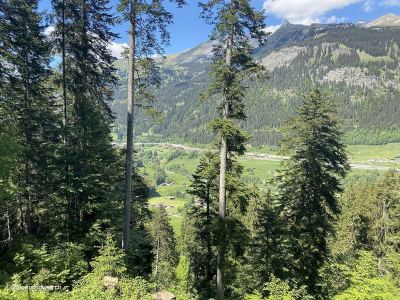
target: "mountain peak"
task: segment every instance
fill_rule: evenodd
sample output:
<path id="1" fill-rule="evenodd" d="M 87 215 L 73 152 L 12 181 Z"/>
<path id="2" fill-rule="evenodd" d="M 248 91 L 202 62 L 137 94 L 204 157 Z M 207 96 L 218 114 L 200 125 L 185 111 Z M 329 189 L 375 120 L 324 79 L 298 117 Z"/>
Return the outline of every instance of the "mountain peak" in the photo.
<path id="1" fill-rule="evenodd" d="M 392 13 L 390 13 L 381 17 L 366 24 L 365 27 L 395 27 L 399 26 L 400 28 L 400 16 L 397 15 Z"/>

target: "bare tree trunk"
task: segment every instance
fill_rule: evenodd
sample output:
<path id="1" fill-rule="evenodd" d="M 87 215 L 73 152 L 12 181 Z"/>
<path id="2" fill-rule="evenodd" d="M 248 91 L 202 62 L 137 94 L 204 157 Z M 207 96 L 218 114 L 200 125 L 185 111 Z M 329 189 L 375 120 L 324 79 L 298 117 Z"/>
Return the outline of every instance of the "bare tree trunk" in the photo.
<path id="1" fill-rule="evenodd" d="M 128 67 L 128 103 L 127 126 L 127 147 L 126 154 L 125 177 L 125 191 L 124 214 L 123 234 L 122 243 L 122 247 L 126 252 L 129 247 L 129 237 L 130 221 L 131 217 L 130 214 L 132 198 L 132 172 L 133 162 L 132 164 L 133 156 L 133 123 L 134 101 L 135 80 L 134 76 L 135 64 L 135 58 L 136 46 L 135 41 L 136 13 L 135 9 L 136 5 L 136 0 L 131 0 L 131 4 L 130 21 L 131 25 L 130 36 L 130 41 Z"/>
<path id="2" fill-rule="evenodd" d="M 23 190 L 24 200 L 26 201 L 24 221 L 25 221 L 24 225 L 25 233 L 30 233 L 31 227 L 31 203 L 30 188 L 27 183 L 30 182 L 29 166 L 29 162 L 27 157 L 25 155 L 24 160 L 25 160 L 24 165 L 24 192 Z M 26 112 L 31 107 L 31 103 L 27 100 L 31 98 L 28 91 L 29 80 L 24 77 L 24 107 Z M 24 129 L 23 138 L 23 142 L 24 146 L 28 145 L 28 141 L 31 141 L 32 134 L 28 130 L 27 134 L 26 130 L 28 120 L 23 120 L 23 131 Z M 27 54 L 25 54 L 25 64 L 28 65 L 30 64 L 29 58 Z M 29 133 L 29 139 L 27 135 Z"/>
<path id="3" fill-rule="evenodd" d="M 67 185 L 70 186 L 69 173 L 69 167 L 67 159 L 67 114 L 68 104 L 67 100 L 66 65 L 66 39 L 65 10 L 65 1 L 63 0 L 62 3 L 62 20 L 61 43 L 62 77 L 62 90 L 63 112 L 63 142 L 64 162 L 65 180 Z M 67 209 L 65 213 L 66 223 L 67 225 L 66 236 L 69 241 L 70 236 L 72 220 L 71 214 L 73 208 L 72 199 L 66 193 L 65 196 L 65 200 L 67 204 Z"/>
<path id="4" fill-rule="evenodd" d="M 10 213 L 8 209 L 7 210 L 6 214 L 7 222 L 7 235 L 8 233 L 7 242 L 8 248 L 11 249 L 11 234 L 10 217 Z"/>
<path id="5" fill-rule="evenodd" d="M 225 184 L 226 180 L 226 172 L 227 150 L 227 145 L 226 136 L 221 138 L 220 163 L 220 175 L 219 198 L 219 217 L 223 226 L 221 230 L 220 237 L 220 243 L 218 247 L 217 260 L 217 300 L 224 300 L 224 275 L 225 253 L 225 226 L 224 221 L 226 213 L 226 188 Z"/>
<path id="6" fill-rule="evenodd" d="M 217 262 L 217 300 L 224 300 L 224 275 L 226 234 L 225 222 L 226 210 L 226 180 L 227 158 L 228 149 L 227 144 L 227 140 L 226 136 L 222 135 L 221 137 L 220 160 L 220 171 L 219 194 L 219 217 L 223 226 L 222 230 L 221 235 L 220 243 L 218 247 Z M 232 62 L 233 40 L 233 35 L 231 32 L 228 37 L 227 44 L 226 60 L 226 64 L 230 69 Z M 229 99 L 227 99 L 227 91 L 224 94 L 224 102 L 223 119 L 227 121 L 230 115 L 229 108 Z"/>
<path id="7" fill-rule="evenodd" d="M 207 229 L 207 253 L 208 257 L 207 272 L 207 281 L 211 281 L 213 276 L 212 271 L 212 254 L 211 239 L 211 235 L 209 231 Z M 210 186 L 207 182 L 206 190 L 207 188 L 206 203 L 206 216 L 207 226 L 210 226 L 211 221 L 210 206 Z"/>
<path id="8" fill-rule="evenodd" d="M 385 267 L 383 263 L 384 252 L 384 248 L 387 241 L 388 221 L 388 211 L 386 199 L 383 199 L 382 206 L 382 210 L 380 219 L 379 230 L 378 234 L 380 247 L 379 246 L 378 263 L 378 269 L 380 274 L 383 275 L 386 273 Z"/>
<path id="9" fill-rule="evenodd" d="M 64 144 L 66 144 L 66 135 L 65 130 L 67 123 L 67 102 L 66 81 L 66 59 L 65 38 L 65 1 L 63 1 L 62 4 L 63 5 L 62 10 L 62 83 L 63 103 L 63 116 L 64 136 Z"/>
<path id="10" fill-rule="evenodd" d="M 157 244 L 156 258 L 155 271 L 155 277 L 157 278 L 158 273 L 159 259 L 160 244 L 160 240 L 158 237 Z M 157 283 L 158 285 L 158 280 Z M 158 286 L 157 287 L 158 289 Z"/>
<path id="11" fill-rule="evenodd" d="M 26 162 L 25 165 L 25 181 L 26 187 L 25 187 L 27 191 L 25 193 L 26 199 L 25 197 L 26 202 L 25 221 L 25 233 L 31 233 L 31 216 L 32 212 L 31 199 L 30 193 L 27 186 L 29 175 L 28 170 L 28 166 Z"/>

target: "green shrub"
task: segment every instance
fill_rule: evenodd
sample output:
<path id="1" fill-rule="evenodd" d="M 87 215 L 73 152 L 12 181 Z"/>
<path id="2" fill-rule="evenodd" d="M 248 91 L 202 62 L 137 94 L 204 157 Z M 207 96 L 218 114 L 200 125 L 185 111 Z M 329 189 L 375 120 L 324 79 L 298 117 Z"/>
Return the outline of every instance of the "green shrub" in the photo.
<path id="1" fill-rule="evenodd" d="M 387 275 L 381 276 L 378 271 L 376 260 L 372 252 L 362 251 L 360 253 L 353 272 L 351 272 L 351 283 L 350 287 L 340 294 L 332 298 L 335 300 L 395 300 L 400 299 L 400 290 L 396 284 L 396 282 L 391 276 Z"/>
<path id="2" fill-rule="evenodd" d="M 85 261 L 82 247 L 76 244 L 70 243 L 64 243 L 59 245 L 55 248 L 51 249 L 45 244 L 38 247 L 39 244 L 35 241 L 22 243 L 18 251 L 14 256 L 14 260 L 16 267 L 16 271 L 12 277 L 14 284 L 27 285 L 41 285 L 70 286 L 77 280 L 88 272 L 88 265 Z"/>

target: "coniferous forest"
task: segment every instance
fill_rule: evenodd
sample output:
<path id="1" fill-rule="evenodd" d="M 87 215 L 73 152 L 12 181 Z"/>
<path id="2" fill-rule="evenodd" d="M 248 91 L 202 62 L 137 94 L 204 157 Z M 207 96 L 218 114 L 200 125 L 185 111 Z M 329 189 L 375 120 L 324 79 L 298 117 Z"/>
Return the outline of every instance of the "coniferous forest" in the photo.
<path id="1" fill-rule="evenodd" d="M 265 12 L 254 8 L 250 0 L 199 0 L 200 19 L 212 29 L 207 46 L 211 51 L 194 63 L 188 51 L 174 58 L 164 53 L 173 33 L 168 29 L 175 19 L 171 7 L 185 14 L 186 0 L 51 0 L 51 10 L 41 11 L 38 0 L 0 0 L 0 300 L 47 299 L 196 300 L 323 300 L 400 300 L 400 198 L 398 98 L 400 45 L 398 28 L 363 28 L 352 25 L 304 27 L 285 23 L 275 35 L 268 32 Z M 110 46 L 118 36 L 113 29 L 121 23 L 128 27 L 129 42 L 120 60 L 113 56 Z M 354 79 L 353 85 L 337 80 L 334 71 L 337 66 L 345 66 Z M 291 60 L 273 68 L 284 45 L 297 53 Z M 191 62 L 185 66 L 171 63 L 173 59 L 186 59 Z M 182 108 L 192 100 L 186 116 Z M 291 38 L 283 41 L 283 32 Z"/>

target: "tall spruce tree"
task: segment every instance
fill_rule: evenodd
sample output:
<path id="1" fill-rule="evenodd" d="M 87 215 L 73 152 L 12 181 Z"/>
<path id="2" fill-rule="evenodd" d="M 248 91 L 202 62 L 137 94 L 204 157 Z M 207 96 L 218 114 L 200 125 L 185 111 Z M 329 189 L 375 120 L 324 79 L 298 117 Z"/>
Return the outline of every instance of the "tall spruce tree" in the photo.
<path id="1" fill-rule="evenodd" d="M 134 111 L 135 105 L 141 105 L 154 99 L 153 95 L 149 92 L 148 87 L 157 84 L 159 81 L 158 69 L 153 58 L 155 54 L 160 56 L 164 54 L 163 47 L 169 43 L 169 34 L 166 27 L 172 22 L 173 18 L 172 14 L 165 9 L 165 4 L 160 0 L 144 1 L 146 0 L 120 0 L 118 9 L 122 14 L 125 20 L 130 23 L 130 27 L 129 34 L 130 40 L 128 56 L 128 91 L 127 124 L 127 141 L 125 171 L 125 189 L 124 218 L 122 244 L 123 250 L 128 250 L 131 220 L 132 186 L 133 152 L 133 133 Z M 170 2 L 175 3 L 179 6 L 185 5 L 185 0 L 170 0 Z"/>
<path id="2" fill-rule="evenodd" d="M 333 232 L 333 225 L 340 211 L 336 195 L 342 191 L 340 180 L 346 176 L 349 166 L 334 103 L 325 95 L 316 89 L 305 97 L 296 117 L 289 121 L 284 131 L 283 149 L 292 155 L 290 159 L 284 163 L 284 169 L 278 177 L 278 184 L 280 208 L 279 215 L 282 221 L 284 231 L 279 250 L 283 252 L 280 257 L 285 257 L 284 267 L 288 276 L 298 287 L 305 286 L 309 294 L 317 297 L 322 297 L 319 290 L 319 269 L 326 260 L 329 253 L 327 239 Z"/>
<path id="3" fill-rule="evenodd" d="M 251 58 L 252 48 L 249 38 L 256 38 L 261 44 L 265 36 L 264 27 L 264 17 L 263 12 L 256 12 L 252 7 L 249 0 L 211 0 L 201 2 L 202 15 L 214 28 L 211 38 L 214 42 L 214 60 L 212 66 L 212 75 L 215 79 L 210 85 L 208 91 L 202 96 L 206 98 L 216 94 L 222 98 L 218 107 L 220 117 L 213 124 L 214 130 L 220 134 L 220 168 L 219 191 L 219 216 L 221 224 L 220 243 L 218 250 L 217 283 L 217 300 L 224 299 L 224 288 L 225 242 L 226 229 L 223 223 L 226 216 L 226 179 L 228 154 L 234 152 L 243 153 L 246 139 L 233 120 L 237 119 L 241 120 L 245 119 L 243 99 L 245 88 L 242 80 L 250 73 L 257 73 L 260 69 Z M 234 139 L 237 143 L 232 143 Z"/>
<path id="4" fill-rule="evenodd" d="M 158 290 L 168 289 L 172 285 L 176 278 L 175 269 L 178 263 L 178 255 L 176 251 L 176 243 L 173 229 L 169 222 L 169 218 L 165 207 L 161 206 L 153 212 L 151 221 L 147 225 L 152 241 L 154 259 L 153 262 L 153 272 L 152 276 Z"/>
<path id="5" fill-rule="evenodd" d="M 49 87 L 51 50 L 49 42 L 44 34 L 44 27 L 41 13 L 38 10 L 38 1 L 9 0 L 1 2 L 0 11 L 0 17 L 1 57 L 0 61 L 1 83 L 1 98 L 0 105 L 1 117 L 0 124 L 5 125 L 9 119 L 14 123 L 9 133 L 14 135 L 14 140 L 19 146 L 18 155 L 14 157 L 10 171 L 8 184 L 13 187 L 14 192 L 11 203 L 6 211 L 8 227 L 13 229 L 8 232 L 9 241 L 22 233 L 42 236 L 52 230 L 46 220 L 50 212 L 49 207 L 55 197 L 55 183 L 58 176 L 56 165 L 57 147 L 60 132 L 57 112 L 58 108 Z"/>
<path id="6" fill-rule="evenodd" d="M 182 237 L 184 253 L 188 256 L 191 264 L 191 268 L 195 279 L 195 284 L 197 289 L 204 298 L 209 298 L 213 296 L 214 292 L 212 288 L 214 286 L 212 281 L 213 277 L 216 273 L 216 261 L 215 240 L 213 237 L 213 226 L 215 223 L 217 213 L 218 177 L 219 161 L 217 153 L 209 152 L 202 156 L 196 169 L 192 177 L 190 187 L 188 193 L 196 197 L 194 205 L 187 212 L 182 228 Z"/>
<path id="7" fill-rule="evenodd" d="M 13 126 L 1 119 L 0 120 L 0 195 L 0 211 L 1 209 L 0 218 L 0 252 L 7 247 L 7 248 L 11 249 L 11 243 L 15 233 L 20 229 L 15 227 L 15 223 L 16 217 L 15 215 L 17 211 L 15 205 L 13 196 L 16 191 L 16 187 L 12 184 L 13 167 L 19 155 L 20 148 L 14 126 Z M 0 104 L 0 113 L 4 113 L 1 108 L 3 107 Z"/>
<path id="8" fill-rule="evenodd" d="M 212 297 L 215 293 L 215 284 L 213 280 L 217 272 L 217 251 L 221 230 L 221 224 L 218 217 L 218 210 L 219 156 L 217 152 L 207 152 L 200 160 L 198 167 L 193 175 L 188 193 L 196 197 L 194 203 L 187 211 L 182 230 L 183 253 L 189 258 L 195 282 L 195 289 L 199 291 L 200 296 L 205 299 Z M 249 232 L 245 227 L 244 222 L 247 211 L 249 196 L 248 188 L 242 182 L 243 167 L 231 155 L 227 160 L 226 188 L 229 195 L 229 202 L 227 206 L 229 213 L 225 221 L 226 227 L 230 229 L 227 231 L 225 248 L 228 261 L 225 266 L 229 274 L 225 279 L 227 297 L 241 297 L 237 293 L 237 287 L 239 280 L 237 266 L 243 263 L 243 255 L 249 244 Z"/>
<path id="9" fill-rule="evenodd" d="M 118 156 L 112 145 L 111 128 L 113 119 L 109 105 L 112 95 L 112 86 L 116 81 L 113 64 L 115 60 L 110 51 L 108 46 L 116 36 L 109 28 L 114 25 L 115 20 L 110 11 L 110 5 L 108 0 L 95 1 L 87 0 L 53 0 L 54 13 L 53 17 L 55 29 L 52 35 L 55 42 L 55 51 L 61 55 L 61 69 L 58 81 L 60 85 L 60 101 L 63 107 L 64 131 L 63 159 L 65 176 L 62 180 L 61 189 L 61 197 L 65 199 L 63 216 L 66 237 L 71 240 L 80 240 L 89 238 L 88 242 L 92 243 L 97 239 L 105 227 L 116 227 L 118 206 L 118 196 L 116 192 L 118 181 Z"/>
<path id="10" fill-rule="evenodd" d="M 285 235 L 285 226 L 286 220 L 280 217 L 280 213 L 282 210 L 282 206 L 280 201 L 273 193 L 269 192 L 266 196 L 264 201 L 258 209 L 257 227 L 257 231 L 254 237 L 254 248 L 252 265 L 253 265 L 256 276 L 256 280 L 253 284 L 257 287 L 258 290 L 263 291 L 264 297 L 268 290 L 265 290 L 265 283 L 274 278 L 285 278 L 286 264 L 285 266 L 286 260 L 282 255 L 283 251 L 281 249 Z"/>
<path id="11" fill-rule="evenodd" d="M 66 69 L 67 67 L 66 60 L 67 50 L 72 42 L 70 36 L 68 39 L 67 34 L 72 34 L 72 28 L 70 20 L 71 20 L 73 11 L 70 7 L 74 4 L 72 1 L 64 0 L 52 0 L 53 12 L 53 22 L 55 23 L 53 37 L 54 46 L 55 50 L 61 57 L 61 78 L 58 78 L 57 82 L 62 88 L 61 94 L 62 98 L 63 115 L 64 137 L 64 144 L 66 144 L 66 130 L 68 113 L 67 86 L 67 73 Z"/>

